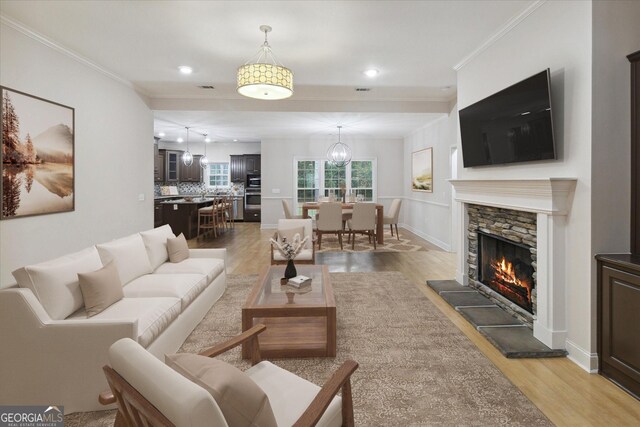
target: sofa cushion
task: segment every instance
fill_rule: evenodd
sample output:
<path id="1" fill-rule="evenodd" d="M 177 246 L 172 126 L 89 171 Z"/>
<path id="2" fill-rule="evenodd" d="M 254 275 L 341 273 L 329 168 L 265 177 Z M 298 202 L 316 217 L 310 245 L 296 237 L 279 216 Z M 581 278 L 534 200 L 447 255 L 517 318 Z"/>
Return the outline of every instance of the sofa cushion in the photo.
<path id="1" fill-rule="evenodd" d="M 61 320 L 72 314 L 83 306 L 83 299 L 78 280 L 78 273 L 85 273 L 99 270 L 103 265 L 95 246 L 45 262 L 24 267 L 12 273 L 20 287 L 30 289 L 38 299 L 51 318 L 55 320 Z"/>
<path id="2" fill-rule="evenodd" d="M 138 320 L 138 332 L 137 340 L 142 346 L 147 347 L 177 318 L 181 311 L 181 301 L 177 298 L 165 298 L 161 297 L 149 298 L 127 298 L 125 297 L 98 314 L 91 318 L 109 321 L 118 320 Z M 84 319 L 88 318 L 86 311 L 82 309 L 67 318 L 70 319 Z"/>
<path id="3" fill-rule="evenodd" d="M 220 360 L 212 359 L 204 356 L 182 353 L 184 354 L 166 355 L 165 360 L 166 364 L 206 390 L 211 394 L 223 413 L 229 427 L 278 427 L 267 396 L 262 389 L 243 372 L 231 365 Z"/>
<path id="4" fill-rule="evenodd" d="M 189 258 L 179 263 L 164 263 L 154 271 L 154 275 L 167 274 L 203 274 L 207 276 L 208 282 L 213 281 L 224 269 L 224 262 L 222 259 L 212 258 Z"/>
<path id="5" fill-rule="evenodd" d="M 124 297 L 117 269 L 114 263 L 112 262 L 102 268 L 96 271 L 88 273 L 78 273 L 79 283 L 83 297 L 85 309 L 89 317 L 94 316 Z"/>
<path id="6" fill-rule="evenodd" d="M 167 224 L 160 227 L 139 233 L 141 236 L 145 245 L 150 262 L 152 270 L 154 270 L 163 263 L 168 260 L 167 243 L 167 239 L 175 237 L 170 226 Z"/>
<path id="7" fill-rule="evenodd" d="M 289 426 L 293 425 L 320 391 L 320 387 L 302 378 L 267 361 L 263 361 L 244 371 L 268 396 L 274 415 L 279 426 Z M 335 396 L 316 426 L 321 427 L 333 426 L 338 427 L 342 425 L 342 404 L 340 396 Z"/>
<path id="8" fill-rule="evenodd" d="M 205 275 L 197 274 L 148 274 L 135 279 L 128 284 L 123 288 L 124 296 L 128 298 L 146 297 L 172 297 L 181 299 L 181 310 L 184 310 L 207 286 L 209 282 Z"/>
<path id="9" fill-rule="evenodd" d="M 189 248 L 185 237 L 182 232 L 178 237 L 172 238 L 167 239 L 167 249 L 169 256 L 170 262 L 174 263 L 178 263 L 185 260 L 189 257 Z"/>
<path id="10" fill-rule="evenodd" d="M 141 276 L 152 272 L 150 263 L 144 243 L 140 234 L 136 234 L 102 244 L 96 245 L 103 265 L 113 261 L 117 267 L 122 284 L 125 285 L 134 279 Z"/>

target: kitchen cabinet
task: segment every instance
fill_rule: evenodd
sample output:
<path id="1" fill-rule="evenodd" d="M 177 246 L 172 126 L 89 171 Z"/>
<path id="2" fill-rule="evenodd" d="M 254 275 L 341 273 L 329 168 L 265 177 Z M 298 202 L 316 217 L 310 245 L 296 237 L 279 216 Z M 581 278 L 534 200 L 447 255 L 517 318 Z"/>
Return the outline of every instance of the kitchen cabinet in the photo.
<path id="1" fill-rule="evenodd" d="M 163 225 L 163 208 L 161 202 L 161 200 L 156 200 L 154 203 L 154 227 L 158 227 L 162 225 Z"/>
<path id="2" fill-rule="evenodd" d="M 154 182 L 165 182 L 165 171 L 166 165 L 165 154 L 165 150 L 158 150 L 156 146 L 154 154 Z"/>
<path id="3" fill-rule="evenodd" d="M 261 155 L 244 155 L 245 166 L 245 170 L 246 174 L 261 174 Z"/>
<path id="4" fill-rule="evenodd" d="M 613 254 L 615 255 L 597 255 L 598 288 L 597 297 L 598 320 L 597 324 L 598 372 L 614 382 L 631 394 L 640 399 L 640 338 L 640 280 L 640 257 L 633 255 Z"/>
<path id="5" fill-rule="evenodd" d="M 179 178 L 180 166 L 182 151 L 169 150 L 165 150 L 165 182 L 178 182 Z"/>
<path id="6" fill-rule="evenodd" d="M 200 165 L 200 161 L 201 155 L 194 155 L 192 164 L 190 166 L 186 166 L 182 163 L 182 159 L 179 160 L 180 165 L 179 172 L 179 182 L 202 182 L 202 168 Z"/>
<path id="7" fill-rule="evenodd" d="M 230 178 L 231 182 L 244 182 L 246 177 L 244 155 L 230 155 Z"/>

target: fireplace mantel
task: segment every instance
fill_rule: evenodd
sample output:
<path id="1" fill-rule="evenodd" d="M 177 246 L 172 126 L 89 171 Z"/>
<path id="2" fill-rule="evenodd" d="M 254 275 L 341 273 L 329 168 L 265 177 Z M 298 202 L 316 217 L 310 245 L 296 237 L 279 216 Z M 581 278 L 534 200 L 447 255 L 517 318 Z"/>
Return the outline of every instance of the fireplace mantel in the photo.
<path id="1" fill-rule="evenodd" d="M 469 279 L 467 274 L 468 232 L 467 206 L 475 204 L 536 213 L 537 261 L 536 281 L 537 293 L 537 310 L 533 324 L 534 336 L 552 349 L 566 349 L 566 315 L 565 290 L 567 254 L 564 242 L 568 218 L 577 182 L 575 178 L 550 178 L 544 179 L 500 180 L 450 180 L 455 190 L 455 200 L 461 204 L 462 208 L 456 211 L 459 234 L 459 248 L 456 277 L 461 284 L 468 285 Z"/>
<path id="2" fill-rule="evenodd" d="M 547 179 L 507 180 L 449 180 L 455 190 L 455 199 L 460 202 L 500 207 L 510 209 L 523 210 L 551 215 L 566 215 L 570 207 L 577 182 L 576 178 L 551 178 Z"/>

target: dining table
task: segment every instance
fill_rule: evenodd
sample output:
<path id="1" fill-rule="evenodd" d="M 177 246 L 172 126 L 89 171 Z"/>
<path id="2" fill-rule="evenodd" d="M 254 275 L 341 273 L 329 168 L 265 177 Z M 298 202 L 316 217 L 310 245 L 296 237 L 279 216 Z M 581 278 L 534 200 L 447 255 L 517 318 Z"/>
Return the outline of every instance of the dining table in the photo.
<path id="1" fill-rule="evenodd" d="M 384 244 L 384 205 L 376 203 L 376 228 L 377 244 Z M 308 211 L 311 210 L 318 210 L 321 203 L 326 203 L 324 202 L 307 202 L 302 204 L 302 218 L 309 218 Z M 341 202 L 342 209 L 353 209 L 355 202 Z"/>

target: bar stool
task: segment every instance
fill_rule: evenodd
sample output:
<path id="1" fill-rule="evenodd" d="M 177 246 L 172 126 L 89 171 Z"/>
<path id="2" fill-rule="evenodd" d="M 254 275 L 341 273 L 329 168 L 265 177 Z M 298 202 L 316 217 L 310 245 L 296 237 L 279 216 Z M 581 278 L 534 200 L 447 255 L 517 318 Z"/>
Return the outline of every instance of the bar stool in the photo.
<path id="1" fill-rule="evenodd" d="M 217 237 L 215 218 L 214 211 L 214 206 L 212 205 L 198 209 L 198 225 L 197 238 L 200 238 L 201 234 L 201 230 L 203 230 L 203 237 L 205 237 L 204 235 L 213 231 L 215 237 Z"/>

